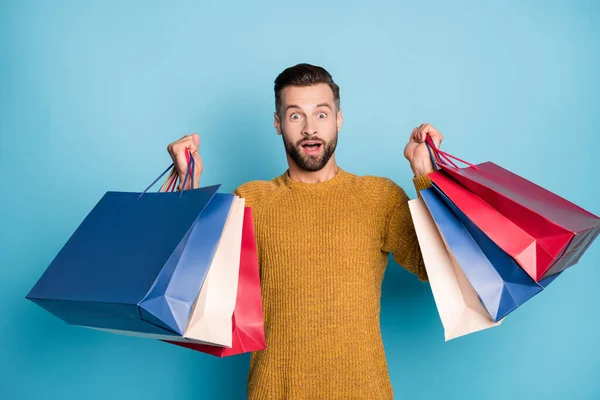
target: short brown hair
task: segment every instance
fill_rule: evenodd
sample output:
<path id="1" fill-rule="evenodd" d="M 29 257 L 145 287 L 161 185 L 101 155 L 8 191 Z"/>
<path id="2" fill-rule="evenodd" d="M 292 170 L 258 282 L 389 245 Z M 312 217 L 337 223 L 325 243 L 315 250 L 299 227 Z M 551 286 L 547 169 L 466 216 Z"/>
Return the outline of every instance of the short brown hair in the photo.
<path id="1" fill-rule="evenodd" d="M 279 74 L 275 80 L 274 85 L 276 107 L 276 111 L 279 115 L 280 107 L 281 91 L 288 86 L 298 86 L 298 87 L 315 85 L 321 83 L 327 84 L 332 90 L 336 107 L 338 110 L 340 107 L 340 91 L 339 87 L 334 81 L 330 73 L 322 67 L 304 63 L 289 67 Z"/>

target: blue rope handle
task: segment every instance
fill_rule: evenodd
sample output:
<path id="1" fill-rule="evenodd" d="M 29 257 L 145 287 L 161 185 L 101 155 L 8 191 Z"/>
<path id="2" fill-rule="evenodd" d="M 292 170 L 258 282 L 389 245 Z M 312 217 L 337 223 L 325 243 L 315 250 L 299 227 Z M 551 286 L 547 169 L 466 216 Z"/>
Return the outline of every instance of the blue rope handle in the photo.
<path id="1" fill-rule="evenodd" d="M 138 200 L 153 186 L 175 165 L 173 163 L 161 174 L 138 196 Z M 184 189 L 185 185 L 190 174 L 190 168 L 186 168 L 186 173 L 184 181 L 182 187 L 180 191 L 180 197 L 182 196 Z M 193 180 L 195 164 L 195 160 L 190 156 L 191 171 L 192 177 L 192 189 L 194 189 L 194 184 Z"/>
<path id="2" fill-rule="evenodd" d="M 138 197 L 139 200 L 152 186 L 153 186 L 174 166 L 174 163 L 172 163 L 167 169 L 150 184 Z"/>
<path id="3" fill-rule="evenodd" d="M 425 142 L 426 146 L 428 150 L 432 163 L 435 171 L 438 171 L 439 169 L 436 159 L 433 154 L 433 152 L 428 142 L 426 140 Z"/>

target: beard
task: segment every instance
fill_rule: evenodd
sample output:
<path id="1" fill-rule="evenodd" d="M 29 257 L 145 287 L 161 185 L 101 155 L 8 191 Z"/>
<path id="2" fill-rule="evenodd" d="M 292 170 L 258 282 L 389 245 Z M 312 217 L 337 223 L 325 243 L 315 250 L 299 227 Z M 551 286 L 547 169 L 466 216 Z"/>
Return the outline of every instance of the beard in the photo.
<path id="1" fill-rule="evenodd" d="M 331 158 L 335 151 L 337 146 L 338 135 L 336 126 L 336 132 L 334 138 L 328 142 L 325 141 L 315 136 L 307 136 L 298 141 L 294 144 L 286 138 L 286 134 L 282 129 L 282 136 L 285 148 L 287 153 L 300 169 L 307 172 L 315 172 L 319 171 L 325 167 Z M 321 143 L 322 151 L 316 156 L 309 155 L 302 151 L 301 144 L 307 141 L 317 141 Z"/>

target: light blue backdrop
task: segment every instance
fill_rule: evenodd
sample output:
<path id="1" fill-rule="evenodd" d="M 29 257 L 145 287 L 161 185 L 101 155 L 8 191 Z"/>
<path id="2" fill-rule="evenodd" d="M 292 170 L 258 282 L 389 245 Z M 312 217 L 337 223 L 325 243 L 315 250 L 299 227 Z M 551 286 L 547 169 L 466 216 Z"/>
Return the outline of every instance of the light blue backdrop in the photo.
<path id="1" fill-rule="evenodd" d="M 223 360 L 159 342 L 119 336 L 68 326 L 23 298 L 83 218 L 106 190 L 140 190 L 170 163 L 164 147 L 187 132 L 200 132 L 206 168 L 202 184 L 222 183 L 227 191 L 248 180 L 273 178 L 286 168 L 283 147 L 272 126 L 273 80 L 283 68 L 301 61 L 325 65 L 340 85 L 345 123 L 339 142 L 338 163 L 353 173 L 389 176 L 415 197 L 408 165 L 401 153 L 413 126 L 430 121 L 446 135 L 444 149 L 473 162 L 494 161 L 562 195 L 596 214 L 600 212 L 596 153 L 599 140 L 600 3 L 594 1 L 432 2 L 367 2 L 197 1 L 181 2 L 135 1 L 0 1 L 0 165 L 3 175 L 0 202 L 0 399 L 244 399 L 248 356 Z M 600 399 L 599 282 L 600 242 L 595 244 L 577 266 L 507 319 L 501 327 L 445 343 L 430 288 L 391 263 L 384 282 L 382 326 L 392 382 L 400 399 Z"/>

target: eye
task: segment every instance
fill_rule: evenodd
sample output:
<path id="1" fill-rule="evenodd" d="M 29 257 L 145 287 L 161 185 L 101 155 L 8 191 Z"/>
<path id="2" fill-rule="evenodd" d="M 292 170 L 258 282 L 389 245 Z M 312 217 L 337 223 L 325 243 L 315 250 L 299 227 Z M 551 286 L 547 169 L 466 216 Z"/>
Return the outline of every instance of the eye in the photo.
<path id="1" fill-rule="evenodd" d="M 323 119 L 327 117 L 327 114 L 323 112 L 322 112 L 318 114 L 318 118 L 321 119 Z"/>
<path id="2" fill-rule="evenodd" d="M 291 114 L 290 117 L 291 120 L 297 120 L 301 119 L 301 115 L 297 113 L 293 113 L 295 114 Z"/>

